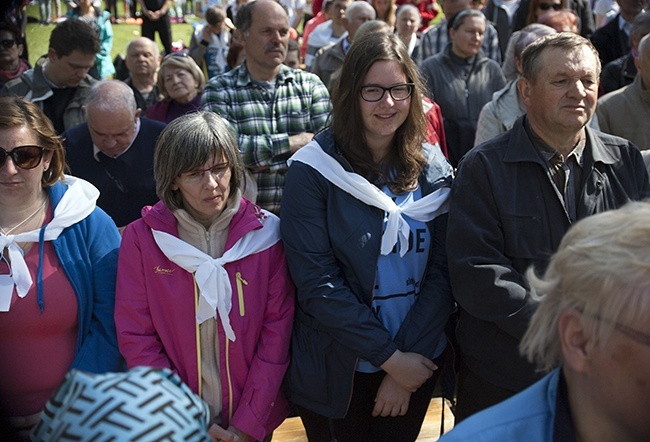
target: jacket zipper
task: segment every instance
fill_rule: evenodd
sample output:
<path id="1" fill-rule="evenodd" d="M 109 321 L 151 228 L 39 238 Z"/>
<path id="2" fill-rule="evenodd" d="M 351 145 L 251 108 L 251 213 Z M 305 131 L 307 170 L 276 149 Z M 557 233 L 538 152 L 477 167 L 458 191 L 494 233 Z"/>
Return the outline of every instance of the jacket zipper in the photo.
<path id="1" fill-rule="evenodd" d="M 244 300 L 243 285 L 248 285 L 248 282 L 241 277 L 241 272 L 236 272 L 236 282 L 238 295 L 240 316 L 242 317 L 245 316 L 245 307 Z"/>

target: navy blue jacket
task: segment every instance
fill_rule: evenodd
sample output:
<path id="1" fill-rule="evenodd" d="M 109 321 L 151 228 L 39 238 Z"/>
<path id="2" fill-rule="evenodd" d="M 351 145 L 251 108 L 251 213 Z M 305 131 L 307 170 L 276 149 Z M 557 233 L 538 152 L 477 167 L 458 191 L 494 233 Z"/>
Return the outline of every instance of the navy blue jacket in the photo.
<path id="1" fill-rule="evenodd" d="M 292 341 L 292 358 L 288 373 L 291 401 L 330 418 L 343 418 L 347 412 L 356 365 L 360 357 L 379 367 L 398 349 L 404 352 L 416 352 L 432 359 L 440 341 L 445 340 L 444 329 L 453 304 L 449 285 L 445 249 L 446 213 L 427 223 L 431 237 L 431 246 L 426 275 L 417 299 L 394 339 L 373 313 L 371 307 L 384 218 L 383 210 L 365 204 L 333 184 L 308 165 L 294 161 L 288 171 L 281 207 L 281 232 L 291 275 L 297 287 L 297 302 Z M 451 168 L 437 147 L 426 145 L 424 152 L 428 162 L 419 180 L 423 196 L 451 183 Z M 316 142 L 347 170 L 352 171 L 349 164 L 339 153 L 329 129 L 315 137 Z"/>
<path id="2" fill-rule="evenodd" d="M 158 201 L 153 173 L 153 159 L 155 143 L 166 124 L 146 119 L 140 119 L 141 124 L 139 133 L 128 150 L 116 158 L 104 156 L 102 164 L 93 157 L 93 144 L 87 122 L 72 128 L 63 134 L 67 161 L 72 175 L 86 180 L 99 189 L 100 195 L 97 204 L 112 217 L 118 227 L 122 227 L 139 218 L 143 207 L 154 204 Z"/>

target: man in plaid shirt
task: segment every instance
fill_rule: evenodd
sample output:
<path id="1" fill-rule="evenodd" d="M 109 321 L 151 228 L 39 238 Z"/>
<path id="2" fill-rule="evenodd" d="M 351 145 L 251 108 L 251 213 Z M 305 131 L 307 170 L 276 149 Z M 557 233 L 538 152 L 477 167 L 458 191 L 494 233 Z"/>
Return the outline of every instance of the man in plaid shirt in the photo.
<path id="1" fill-rule="evenodd" d="M 329 95 L 327 89 L 316 75 L 282 65 L 287 49 L 289 34 L 289 26 L 287 14 L 279 4 L 271 0 L 256 0 L 241 7 L 236 16 L 237 33 L 246 53 L 246 61 L 237 68 L 213 78 L 207 83 L 202 96 L 203 109 L 213 111 L 228 120 L 236 132 L 244 163 L 256 180 L 258 188 L 257 204 L 278 215 L 287 167 L 287 160 L 292 154 L 311 140 L 314 134 L 324 128 L 330 109 Z"/>

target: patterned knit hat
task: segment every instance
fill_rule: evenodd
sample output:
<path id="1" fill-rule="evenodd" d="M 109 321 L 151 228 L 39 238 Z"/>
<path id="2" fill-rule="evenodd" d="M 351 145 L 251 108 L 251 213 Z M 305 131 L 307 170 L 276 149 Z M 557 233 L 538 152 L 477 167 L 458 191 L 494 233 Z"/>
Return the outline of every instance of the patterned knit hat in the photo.
<path id="1" fill-rule="evenodd" d="M 168 441 L 210 441 L 207 430 L 210 421 L 208 406 L 183 383 L 178 376 L 167 369 L 154 369 L 147 367 L 137 367 L 127 372 L 121 373 L 93 374 L 76 370 L 70 371 L 63 382 L 47 403 L 41 415 L 41 420 L 31 435 L 32 441 Z"/>

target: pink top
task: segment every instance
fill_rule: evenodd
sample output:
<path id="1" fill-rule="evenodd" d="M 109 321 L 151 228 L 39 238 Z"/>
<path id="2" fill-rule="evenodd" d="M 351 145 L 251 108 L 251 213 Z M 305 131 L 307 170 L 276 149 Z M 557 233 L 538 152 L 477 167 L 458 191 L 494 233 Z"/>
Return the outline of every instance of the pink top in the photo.
<path id="1" fill-rule="evenodd" d="M 10 416 L 26 416 L 39 412 L 64 378 L 70 367 L 74 358 L 77 335 L 78 335 L 77 300 L 72 287 L 61 268 L 51 242 L 45 242 L 42 272 L 43 296 L 46 307 L 41 314 L 37 300 L 37 274 L 39 254 L 39 245 L 35 242 L 24 257 L 34 283 L 24 298 L 18 298 L 15 287 L 9 312 L 0 312 L 0 413 Z M 9 274 L 9 269 L 5 261 L 0 261 L 0 274 Z M 48 223 L 52 219 L 51 206 L 43 224 Z"/>

